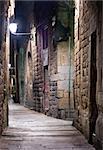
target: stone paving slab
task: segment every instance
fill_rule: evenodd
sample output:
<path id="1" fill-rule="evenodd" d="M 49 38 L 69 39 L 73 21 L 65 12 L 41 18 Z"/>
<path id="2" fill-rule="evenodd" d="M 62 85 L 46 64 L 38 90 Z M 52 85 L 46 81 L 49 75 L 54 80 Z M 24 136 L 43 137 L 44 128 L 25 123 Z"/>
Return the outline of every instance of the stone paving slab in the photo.
<path id="1" fill-rule="evenodd" d="M 0 139 L 0 150 L 95 150 L 87 141 L 84 137 L 77 129 L 72 126 L 72 122 L 70 121 L 66 121 L 49 117 L 45 115 L 34 111 L 19 105 L 11 104 L 9 106 L 10 113 L 9 118 L 9 127 L 4 131 L 2 136 Z"/>

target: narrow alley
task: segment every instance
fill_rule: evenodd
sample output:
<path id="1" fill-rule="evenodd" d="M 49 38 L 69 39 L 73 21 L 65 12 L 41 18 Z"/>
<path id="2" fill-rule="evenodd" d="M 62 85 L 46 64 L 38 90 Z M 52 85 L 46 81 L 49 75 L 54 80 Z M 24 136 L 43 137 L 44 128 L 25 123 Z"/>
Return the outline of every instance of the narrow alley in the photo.
<path id="1" fill-rule="evenodd" d="M 34 112 L 34 111 L 19 105 L 20 104 L 10 104 L 9 106 L 10 112 L 9 120 L 10 118 L 9 128 L 6 129 L 3 133 L 3 135 L 0 140 L 0 150 L 88 150 L 94 150 L 94 148 L 88 144 L 83 135 L 72 126 L 72 122 L 53 118 L 40 113 Z"/>
<path id="2" fill-rule="evenodd" d="M 103 150 L 103 1 L 101 0 L 0 0 L 0 150 L 69 150 Z"/>

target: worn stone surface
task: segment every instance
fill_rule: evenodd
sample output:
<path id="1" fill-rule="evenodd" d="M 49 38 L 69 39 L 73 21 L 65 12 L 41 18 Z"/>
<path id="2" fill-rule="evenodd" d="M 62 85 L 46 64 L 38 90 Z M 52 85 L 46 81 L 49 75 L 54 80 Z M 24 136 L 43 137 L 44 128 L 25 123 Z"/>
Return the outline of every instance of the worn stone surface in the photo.
<path id="1" fill-rule="evenodd" d="M 35 64 L 34 66 L 35 62 L 35 53 L 36 49 L 35 42 L 35 38 L 32 39 L 34 40 L 30 40 L 29 39 L 28 44 L 26 51 L 25 66 L 25 94 L 24 101 L 24 105 L 27 106 L 32 109 L 35 107 L 35 102 L 33 100 L 33 86 L 34 74 L 34 70 Z M 34 27 L 31 29 L 31 32 L 34 36 L 35 34 L 35 27 Z"/>
<path id="2" fill-rule="evenodd" d="M 19 150 L 51 150 L 49 149 L 54 150 L 79 150 L 95 150 L 91 145 L 90 146 L 80 132 L 75 129 L 72 125 L 72 122 L 68 121 L 64 121 L 59 119 L 55 119 L 51 117 L 48 117 L 43 114 L 32 111 L 19 105 L 10 104 L 9 108 L 10 112 L 9 121 L 9 127 L 4 131 L 2 136 L 0 139 L 0 150 L 8 149 L 12 150 L 16 149 L 15 150 L 21 149 Z"/>
<path id="3" fill-rule="evenodd" d="M 103 129 L 102 131 L 103 125 L 103 83 L 101 82 L 103 77 L 103 73 L 102 75 L 103 71 L 103 43 L 102 45 L 103 41 L 103 3 L 102 1 L 97 5 L 99 6 L 98 19 L 98 39 L 99 39 L 98 43 L 97 60 L 97 97 L 98 111 L 99 109 L 98 114 L 98 116 L 96 124 L 96 148 L 99 150 L 99 149 L 102 150 L 103 148 Z"/>
<path id="4" fill-rule="evenodd" d="M 7 108 L 8 103 L 7 103 L 9 95 L 9 71 L 8 67 L 9 59 L 9 38 L 8 29 L 7 27 L 9 18 L 11 14 L 11 9 L 13 9 L 12 4 L 10 9 L 9 4 L 9 0 L 8 2 L 0 1 L 0 34 L 1 32 L 0 37 L 0 136 L 2 131 L 7 125 L 8 123 L 8 106 Z M 11 5 L 11 2 L 10 3 Z"/>
<path id="5" fill-rule="evenodd" d="M 33 76 L 33 96 L 34 110 L 39 111 L 37 112 L 42 112 L 43 110 L 43 69 L 41 57 L 41 45 L 42 47 L 41 43 L 42 45 L 41 41 L 42 43 L 40 36 L 41 36 L 40 31 L 40 29 L 37 30 L 37 35 L 35 40 L 37 40 L 37 45 L 39 46 L 34 48 L 36 49 L 32 49 L 33 53 L 32 52 L 33 56 L 32 55 L 33 59 L 32 57 L 33 61 L 33 69 L 34 67 Z"/>
<path id="6" fill-rule="evenodd" d="M 55 108 L 56 110 L 58 119 L 59 118 L 66 119 L 71 117 L 72 119 L 73 117 L 73 112 L 71 116 L 70 115 L 71 109 L 73 110 L 74 107 L 73 102 L 73 97 L 71 96 L 73 91 L 73 81 L 72 83 L 73 77 L 72 79 L 73 71 L 73 65 L 72 61 L 73 61 L 72 49 L 70 53 L 69 48 L 69 46 L 68 45 L 69 41 L 68 40 L 64 42 L 59 42 L 55 51 L 52 50 L 50 54 L 50 61 L 52 65 L 55 61 L 56 67 L 56 72 L 53 73 L 54 68 L 51 64 L 50 69 L 51 67 L 50 74 L 50 78 L 51 82 L 56 82 L 57 84 L 55 89 L 55 93 L 52 98 L 52 100 L 55 99 L 56 103 L 55 102 L 56 106 Z M 53 91 L 54 90 L 50 90 L 51 94 L 52 96 Z M 51 101 L 51 105 L 53 108 L 53 101 Z M 52 55 L 54 56 L 53 58 L 52 60 Z M 56 59 L 54 59 L 55 58 L 56 56 Z"/>
<path id="7" fill-rule="evenodd" d="M 103 126 L 103 97 L 103 86 L 102 82 L 103 58 L 103 54 L 102 50 L 103 44 L 103 28 L 102 23 L 103 25 L 103 18 L 102 20 L 103 14 L 103 2 L 101 1 L 75 1 L 76 2 L 75 17 L 75 75 L 74 82 L 75 100 L 76 118 L 74 122 L 75 122 L 75 126 L 81 130 L 85 135 L 88 139 L 89 138 L 91 130 L 90 128 L 90 124 L 96 121 L 94 135 L 94 143 L 96 143 L 96 148 L 100 150 L 103 149 L 103 134 L 102 130 Z M 93 97 L 96 93 L 96 103 L 94 97 L 92 101 L 90 96 L 91 94 L 91 89 L 94 87 L 91 87 L 91 79 L 94 75 L 95 76 L 96 74 L 94 70 L 92 77 L 91 76 L 91 72 L 93 64 L 94 63 L 96 63 L 96 67 L 95 67 L 97 71 L 97 79 L 95 78 L 96 82 L 96 92 L 95 90 L 92 96 Z M 92 44 L 94 45 L 95 42 L 96 44 L 96 58 L 95 62 L 91 61 L 93 54 Z M 95 31 L 96 35 L 96 42 L 92 41 L 92 36 Z M 97 118 L 97 114 L 98 112 L 98 116 Z"/>

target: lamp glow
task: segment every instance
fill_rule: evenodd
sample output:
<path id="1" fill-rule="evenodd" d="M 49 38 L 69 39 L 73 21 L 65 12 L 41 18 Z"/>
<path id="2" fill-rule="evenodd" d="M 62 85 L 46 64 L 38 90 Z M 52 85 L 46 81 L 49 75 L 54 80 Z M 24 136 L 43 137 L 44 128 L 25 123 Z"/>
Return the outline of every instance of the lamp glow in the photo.
<path id="1" fill-rule="evenodd" d="M 17 29 L 17 24 L 15 23 L 11 23 L 9 26 L 10 31 L 12 34 L 16 33 Z"/>
<path id="2" fill-rule="evenodd" d="M 9 29 L 12 34 L 14 35 L 21 36 L 32 35 L 32 33 L 28 33 L 22 32 L 24 33 L 20 32 L 21 33 L 16 32 L 17 30 L 18 24 L 16 23 L 10 23 L 9 25 Z"/>

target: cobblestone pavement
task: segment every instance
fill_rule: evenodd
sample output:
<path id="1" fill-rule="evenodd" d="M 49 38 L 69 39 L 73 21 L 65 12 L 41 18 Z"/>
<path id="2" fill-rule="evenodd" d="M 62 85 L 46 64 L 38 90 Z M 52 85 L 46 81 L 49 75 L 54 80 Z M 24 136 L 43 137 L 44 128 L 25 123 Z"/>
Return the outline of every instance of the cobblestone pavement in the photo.
<path id="1" fill-rule="evenodd" d="M 39 113 L 33 111 L 16 104 L 10 104 L 9 109 L 10 109 L 9 116 L 9 128 L 4 131 L 3 135 L 0 139 L 0 150 L 95 150 L 92 146 L 88 144 L 88 143 L 78 130 L 77 130 L 72 126 L 72 122 L 62 120 L 53 118 L 51 117 L 47 117 L 46 115 Z"/>

